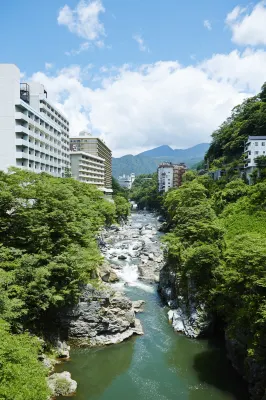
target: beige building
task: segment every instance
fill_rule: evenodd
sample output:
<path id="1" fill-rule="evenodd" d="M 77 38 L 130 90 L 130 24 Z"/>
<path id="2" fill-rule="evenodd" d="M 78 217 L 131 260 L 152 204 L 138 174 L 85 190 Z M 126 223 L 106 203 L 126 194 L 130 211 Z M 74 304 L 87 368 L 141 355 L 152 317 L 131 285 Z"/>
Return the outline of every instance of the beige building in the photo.
<path id="1" fill-rule="evenodd" d="M 89 134 L 88 132 L 81 132 L 78 136 L 70 138 L 70 149 L 72 153 L 77 151 L 82 152 L 93 155 L 100 158 L 104 159 L 105 174 L 104 181 L 104 185 L 106 189 L 112 189 L 112 152 L 102 140 Z"/>
<path id="2" fill-rule="evenodd" d="M 158 168 L 157 172 L 158 176 L 158 188 L 159 192 L 166 192 L 170 189 L 173 188 L 177 188 L 181 186 L 182 182 L 182 178 L 183 174 L 187 171 L 187 166 L 183 163 L 178 164 L 174 164 L 170 162 L 164 162 L 159 165 Z"/>
<path id="3" fill-rule="evenodd" d="M 71 168 L 72 176 L 76 179 L 82 182 L 95 185 L 100 189 L 104 191 L 105 189 L 104 175 L 105 165 L 104 167 L 105 160 L 102 158 L 86 153 L 86 152 L 77 151 L 70 153 L 71 164 Z"/>

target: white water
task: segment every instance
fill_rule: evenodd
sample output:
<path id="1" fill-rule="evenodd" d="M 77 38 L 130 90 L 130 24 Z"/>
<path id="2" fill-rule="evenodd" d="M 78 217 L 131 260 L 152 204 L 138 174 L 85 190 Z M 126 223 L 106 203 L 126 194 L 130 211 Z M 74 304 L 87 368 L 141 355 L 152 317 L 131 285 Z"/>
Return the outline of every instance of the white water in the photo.
<path id="1" fill-rule="evenodd" d="M 155 290 L 154 286 L 144 283 L 141 281 L 139 279 L 138 267 L 136 265 L 132 264 L 125 264 L 121 270 L 117 270 L 116 273 L 121 280 L 122 284 L 120 283 L 116 284 L 117 289 L 123 289 L 125 284 L 128 286 L 131 286 L 136 287 L 152 294 Z"/>

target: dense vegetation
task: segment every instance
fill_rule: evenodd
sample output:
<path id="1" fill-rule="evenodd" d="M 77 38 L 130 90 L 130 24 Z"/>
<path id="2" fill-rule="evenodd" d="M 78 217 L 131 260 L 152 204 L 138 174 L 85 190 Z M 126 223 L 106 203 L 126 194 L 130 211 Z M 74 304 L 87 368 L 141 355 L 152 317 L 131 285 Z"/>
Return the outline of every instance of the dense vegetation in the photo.
<path id="1" fill-rule="evenodd" d="M 49 393 L 46 383 L 46 372 L 44 367 L 38 360 L 38 353 L 41 349 L 40 344 L 36 338 L 30 337 L 27 333 L 16 335 L 10 333 L 8 325 L 4 322 L 0 321 L 0 399 L 3 400 L 47 400 Z"/>
<path id="2" fill-rule="evenodd" d="M 99 230 L 103 225 L 109 225 L 120 219 L 126 218 L 129 212 L 129 203 L 124 197 L 116 196 L 115 204 L 104 199 L 102 193 L 92 186 L 77 181 L 71 178 L 59 179 L 46 174 L 36 174 L 14 169 L 7 173 L 0 172 L 0 318 L 3 322 L 0 327 L 1 333 L 0 356 L 0 400 L 48 399 L 44 378 L 44 372 L 37 360 L 39 345 L 34 338 L 22 333 L 26 329 L 39 333 L 47 312 L 51 312 L 57 308 L 74 303 L 78 300 L 82 285 L 95 279 L 97 267 L 102 260 L 97 246 L 96 237 Z"/>
<path id="3" fill-rule="evenodd" d="M 231 115 L 212 135 L 212 142 L 209 149 L 206 154 L 205 159 L 206 163 L 214 170 L 220 168 L 224 169 L 229 178 L 239 174 L 239 170 L 244 164 L 244 145 L 248 138 L 248 136 L 266 136 L 266 82 L 262 87 L 261 92 L 256 96 L 247 99 L 240 105 L 233 109 Z"/>
<path id="4" fill-rule="evenodd" d="M 159 210 L 161 206 L 162 200 L 162 196 L 158 192 L 157 172 L 153 174 L 145 174 L 137 176 L 132 186 L 130 193 L 130 199 L 134 201 L 138 204 L 138 209 L 142 209 L 146 208 L 148 210 Z"/>
<path id="5" fill-rule="evenodd" d="M 239 178 L 230 182 L 222 189 L 207 176 L 196 177 L 191 174 L 189 178 L 180 189 L 171 191 L 165 196 L 165 205 L 171 230 L 166 236 L 169 250 L 168 257 L 168 262 L 176 273 L 176 288 L 178 296 L 182 296 L 187 305 L 193 304 L 200 309 L 204 305 L 208 312 L 223 322 L 226 333 L 229 338 L 239 341 L 243 359 L 245 359 L 246 377 L 250 374 L 249 367 L 254 359 L 262 368 L 266 361 L 266 350 L 264 345 L 266 334 L 266 198 L 266 182 L 259 183 L 250 187 Z M 257 399 L 262 398 L 266 376 L 262 376 L 263 381 Z"/>
<path id="6" fill-rule="evenodd" d="M 218 181 L 213 181 L 208 174 L 199 176 L 196 171 L 188 171 L 183 177 L 183 185 L 178 189 L 169 191 L 164 197 L 164 207 L 166 211 L 169 232 L 165 238 L 168 245 L 168 262 L 176 276 L 176 289 L 178 298 L 183 300 L 188 306 L 195 305 L 199 310 L 203 307 L 224 329 L 227 337 L 233 340 L 236 358 L 234 362 L 246 377 L 251 385 L 252 399 L 261 400 L 265 394 L 266 380 L 266 348 L 265 344 L 266 334 L 266 181 L 266 156 L 258 157 L 257 162 L 258 169 L 253 177 L 253 185 L 249 186 L 241 170 L 244 161 L 243 154 L 243 144 L 249 135 L 266 135 L 266 84 L 259 95 L 246 101 L 234 109 L 231 116 L 213 135 L 213 140 L 205 160 L 210 163 L 211 169 L 220 168 L 226 169 L 226 175 Z"/>

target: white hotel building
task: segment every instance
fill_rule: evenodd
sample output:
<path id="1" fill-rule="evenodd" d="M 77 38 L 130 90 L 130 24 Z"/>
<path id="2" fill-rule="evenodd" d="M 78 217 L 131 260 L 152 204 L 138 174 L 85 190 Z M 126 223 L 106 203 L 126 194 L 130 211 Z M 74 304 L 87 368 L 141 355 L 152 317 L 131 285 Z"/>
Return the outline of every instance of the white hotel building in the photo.
<path id="1" fill-rule="evenodd" d="M 72 176 L 76 179 L 82 182 L 92 184 L 97 186 L 100 190 L 105 191 L 105 159 L 99 157 L 85 152 L 80 151 L 70 152 L 71 162 L 71 168 Z"/>
<path id="2" fill-rule="evenodd" d="M 47 99 L 47 92 L 41 84 L 35 82 L 25 83 L 20 83 L 20 70 L 13 64 L 0 64 L 0 140 L 1 144 L 0 151 L 0 170 L 6 171 L 10 166 L 14 166 L 36 172 L 46 172 L 57 177 L 62 177 L 66 168 L 70 168 L 69 147 L 69 123 L 65 116 L 56 109 Z"/>

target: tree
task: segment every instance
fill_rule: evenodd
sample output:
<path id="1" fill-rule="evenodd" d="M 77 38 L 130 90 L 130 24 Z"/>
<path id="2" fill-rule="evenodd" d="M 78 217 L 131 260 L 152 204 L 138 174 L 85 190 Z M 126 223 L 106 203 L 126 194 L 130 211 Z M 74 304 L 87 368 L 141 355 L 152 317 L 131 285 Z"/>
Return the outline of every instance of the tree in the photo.
<path id="1" fill-rule="evenodd" d="M 262 155 L 255 158 L 255 163 L 258 170 L 258 177 L 260 181 L 265 179 L 266 177 L 266 156 L 264 155 Z"/>
<path id="2" fill-rule="evenodd" d="M 102 193 L 93 186 L 70 179 L 55 178 L 47 174 L 36 174 L 19 170 L 13 169 L 9 174 L 2 173 L 0 177 L 0 286 L 0 315 L 11 323 L 14 330 L 26 324 L 31 325 L 43 318 L 50 309 L 74 303 L 78 300 L 82 284 L 94 279 L 96 269 L 101 261 L 101 256 L 99 252 L 95 238 L 100 228 L 104 225 L 114 223 L 116 215 L 115 205 L 104 199 Z"/>
<path id="3" fill-rule="evenodd" d="M 65 178 L 71 178 L 72 177 L 72 173 L 71 168 L 65 168 L 64 177 Z"/>
<path id="4" fill-rule="evenodd" d="M 129 217 L 131 207 L 129 201 L 124 198 L 125 197 L 119 196 L 115 196 L 114 199 L 115 204 L 116 208 L 116 216 L 119 221 L 121 220 L 124 221 Z"/>
<path id="5" fill-rule="evenodd" d="M 46 381 L 46 371 L 44 366 L 37 360 L 40 349 L 40 342 L 35 338 L 26 333 L 25 334 L 15 335 L 11 334 L 8 326 L 5 322 L 0 320 L 0 335 L 1 339 L 0 344 L 0 399 L 3 400 L 47 400 L 49 397 L 49 392 Z"/>

